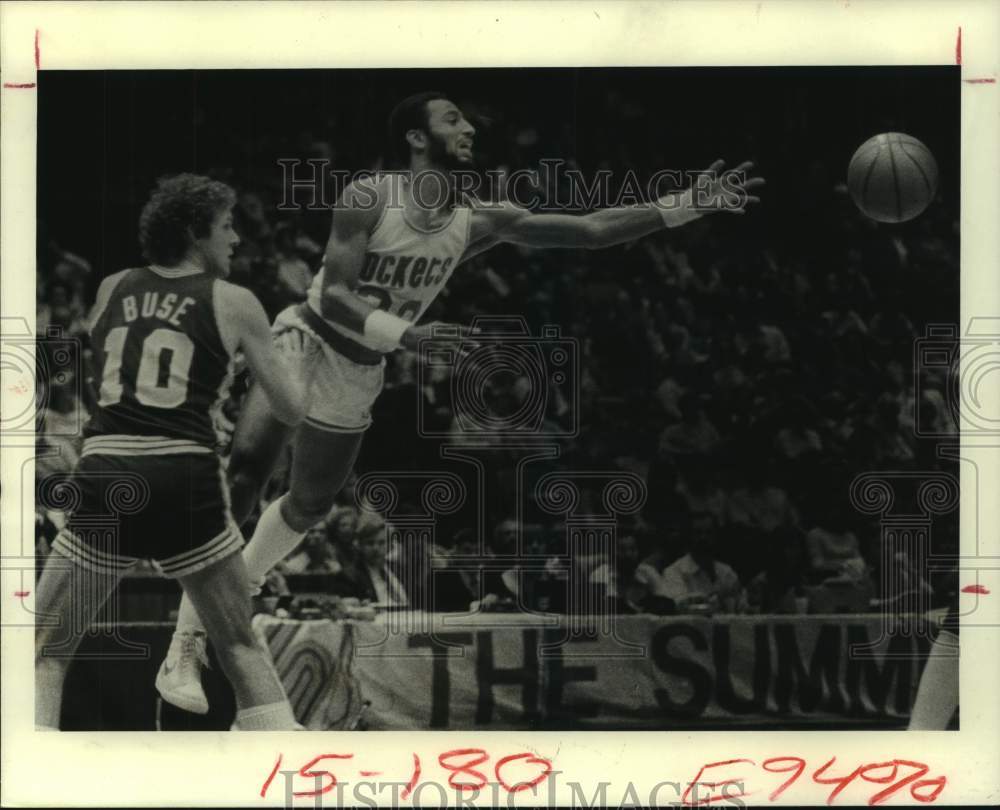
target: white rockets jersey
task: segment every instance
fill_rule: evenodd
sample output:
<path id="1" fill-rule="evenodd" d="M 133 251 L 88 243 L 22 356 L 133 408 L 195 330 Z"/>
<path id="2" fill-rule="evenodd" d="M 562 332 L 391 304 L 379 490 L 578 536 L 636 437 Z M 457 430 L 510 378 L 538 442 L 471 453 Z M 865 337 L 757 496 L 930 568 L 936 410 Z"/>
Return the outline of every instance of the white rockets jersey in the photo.
<path id="1" fill-rule="evenodd" d="M 432 230 L 419 229 L 409 222 L 401 205 L 387 204 L 379 221 L 369 239 L 365 261 L 360 273 L 357 294 L 372 304 L 408 321 L 417 322 L 444 287 L 468 245 L 472 211 L 467 207 L 456 207 L 447 222 Z M 308 294 L 308 304 L 316 314 L 321 314 L 320 303 L 321 293 L 325 285 L 325 269 L 321 269 L 314 279 Z M 334 329 L 367 348 L 377 350 L 375 343 L 334 321 L 327 321 Z"/>

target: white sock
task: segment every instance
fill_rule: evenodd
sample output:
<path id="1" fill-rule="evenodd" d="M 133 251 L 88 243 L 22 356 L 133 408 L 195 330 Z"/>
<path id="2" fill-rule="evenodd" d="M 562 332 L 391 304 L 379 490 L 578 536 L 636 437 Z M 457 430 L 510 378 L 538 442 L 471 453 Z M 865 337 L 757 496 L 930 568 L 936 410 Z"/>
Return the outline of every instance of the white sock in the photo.
<path id="1" fill-rule="evenodd" d="M 287 495 L 272 502 L 261 515 L 252 537 L 242 552 L 248 571 L 253 594 L 257 593 L 262 585 L 268 572 L 300 544 L 307 532 L 298 532 L 286 523 L 281 513 L 280 504 Z M 179 609 L 175 632 L 204 632 L 204 628 L 193 605 L 185 594 Z"/>
<path id="2" fill-rule="evenodd" d="M 179 609 L 177 621 L 175 629 L 175 635 L 182 633 L 194 633 L 196 632 L 205 633 L 204 627 L 192 603 L 186 593 L 183 593 Z"/>
<path id="3" fill-rule="evenodd" d="M 267 573 L 299 545 L 306 535 L 305 531 L 297 531 L 288 525 L 282 515 L 280 506 L 287 494 L 272 502 L 261 515 L 252 537 L 242 552 L 255 594 L 263 584 Z"/>
<path id="4" fill-rule="evenodd" d="M 241 731 L 270 730 L 295 730 L 297 724 L 288 701 L 244 708 L 237 710 L 235 728 Z"/>
<path id="5" fill-rule="evenodd" d="M 911 712 L 909 730 L 943 730 L 947 728 L 958 705 L 959 676 L 958 637 L 948 631 L 941 631 L 933 644 L 919 684 L 916 698 Z"/>

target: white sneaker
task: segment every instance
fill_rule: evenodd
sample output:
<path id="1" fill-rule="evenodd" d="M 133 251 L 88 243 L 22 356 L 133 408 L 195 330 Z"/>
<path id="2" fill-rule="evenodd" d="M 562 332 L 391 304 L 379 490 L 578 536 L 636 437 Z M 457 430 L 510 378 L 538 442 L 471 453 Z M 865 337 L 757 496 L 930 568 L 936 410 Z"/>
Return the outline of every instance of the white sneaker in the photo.
<path id="1" fill-rule="evenodd" d="M 206 638 L 204 633 L 174 632 L 168 652 L 159 670 L 155 682 L 155 687 L 163 699 L 173 705 L 186 711 L 198 714 L 208 714 L 209 704 L 201 683 L 201 667 L 208 665 L 205 648 Z"/>

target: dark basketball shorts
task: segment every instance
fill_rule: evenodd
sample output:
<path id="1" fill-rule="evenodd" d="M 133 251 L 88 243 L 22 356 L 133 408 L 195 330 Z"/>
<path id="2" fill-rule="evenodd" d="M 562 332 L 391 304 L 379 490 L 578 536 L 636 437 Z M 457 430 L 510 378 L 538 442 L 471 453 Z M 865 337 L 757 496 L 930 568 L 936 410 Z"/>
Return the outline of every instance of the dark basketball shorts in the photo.
<path id="1" fill-rule="evenodd" d="M 199 454 L 135 455 L 84 454 L 70 480 L 66 482 L 69 520 L 53 544 L 55 550 L 89 570 L 108 573 L 122 573 L 144 558 L 167 577 L 179 577 L 194 573 L 238 551 L 244 545 L 242 536 L 230 513 L 227 487 L 219 458 L 212 452 Z"/>

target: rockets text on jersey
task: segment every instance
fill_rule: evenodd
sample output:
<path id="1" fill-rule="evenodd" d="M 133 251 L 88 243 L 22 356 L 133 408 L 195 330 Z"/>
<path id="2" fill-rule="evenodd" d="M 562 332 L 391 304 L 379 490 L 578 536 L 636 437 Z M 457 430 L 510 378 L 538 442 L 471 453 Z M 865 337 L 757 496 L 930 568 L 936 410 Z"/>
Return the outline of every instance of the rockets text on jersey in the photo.
<path id="1" fill-rule="evenodd" d="M 387 204 L 379 221 L 370 236 L 356 291 L 358 295 L 377 307 L 406 320 L 416 323 L 445 286 L 467 247 L 471 220 L 471 208 L 456 207 L 446 222 L 432 230 L 418 228 L 408 220 L 402 206 Z M 325 273 L 322 269 L 315 278 L 309 291 L 308 304 L 319 315 Z M 334 322 L 328 322 L 338 332 L 370 349 L 376 349 L 376 344 Z"/>

